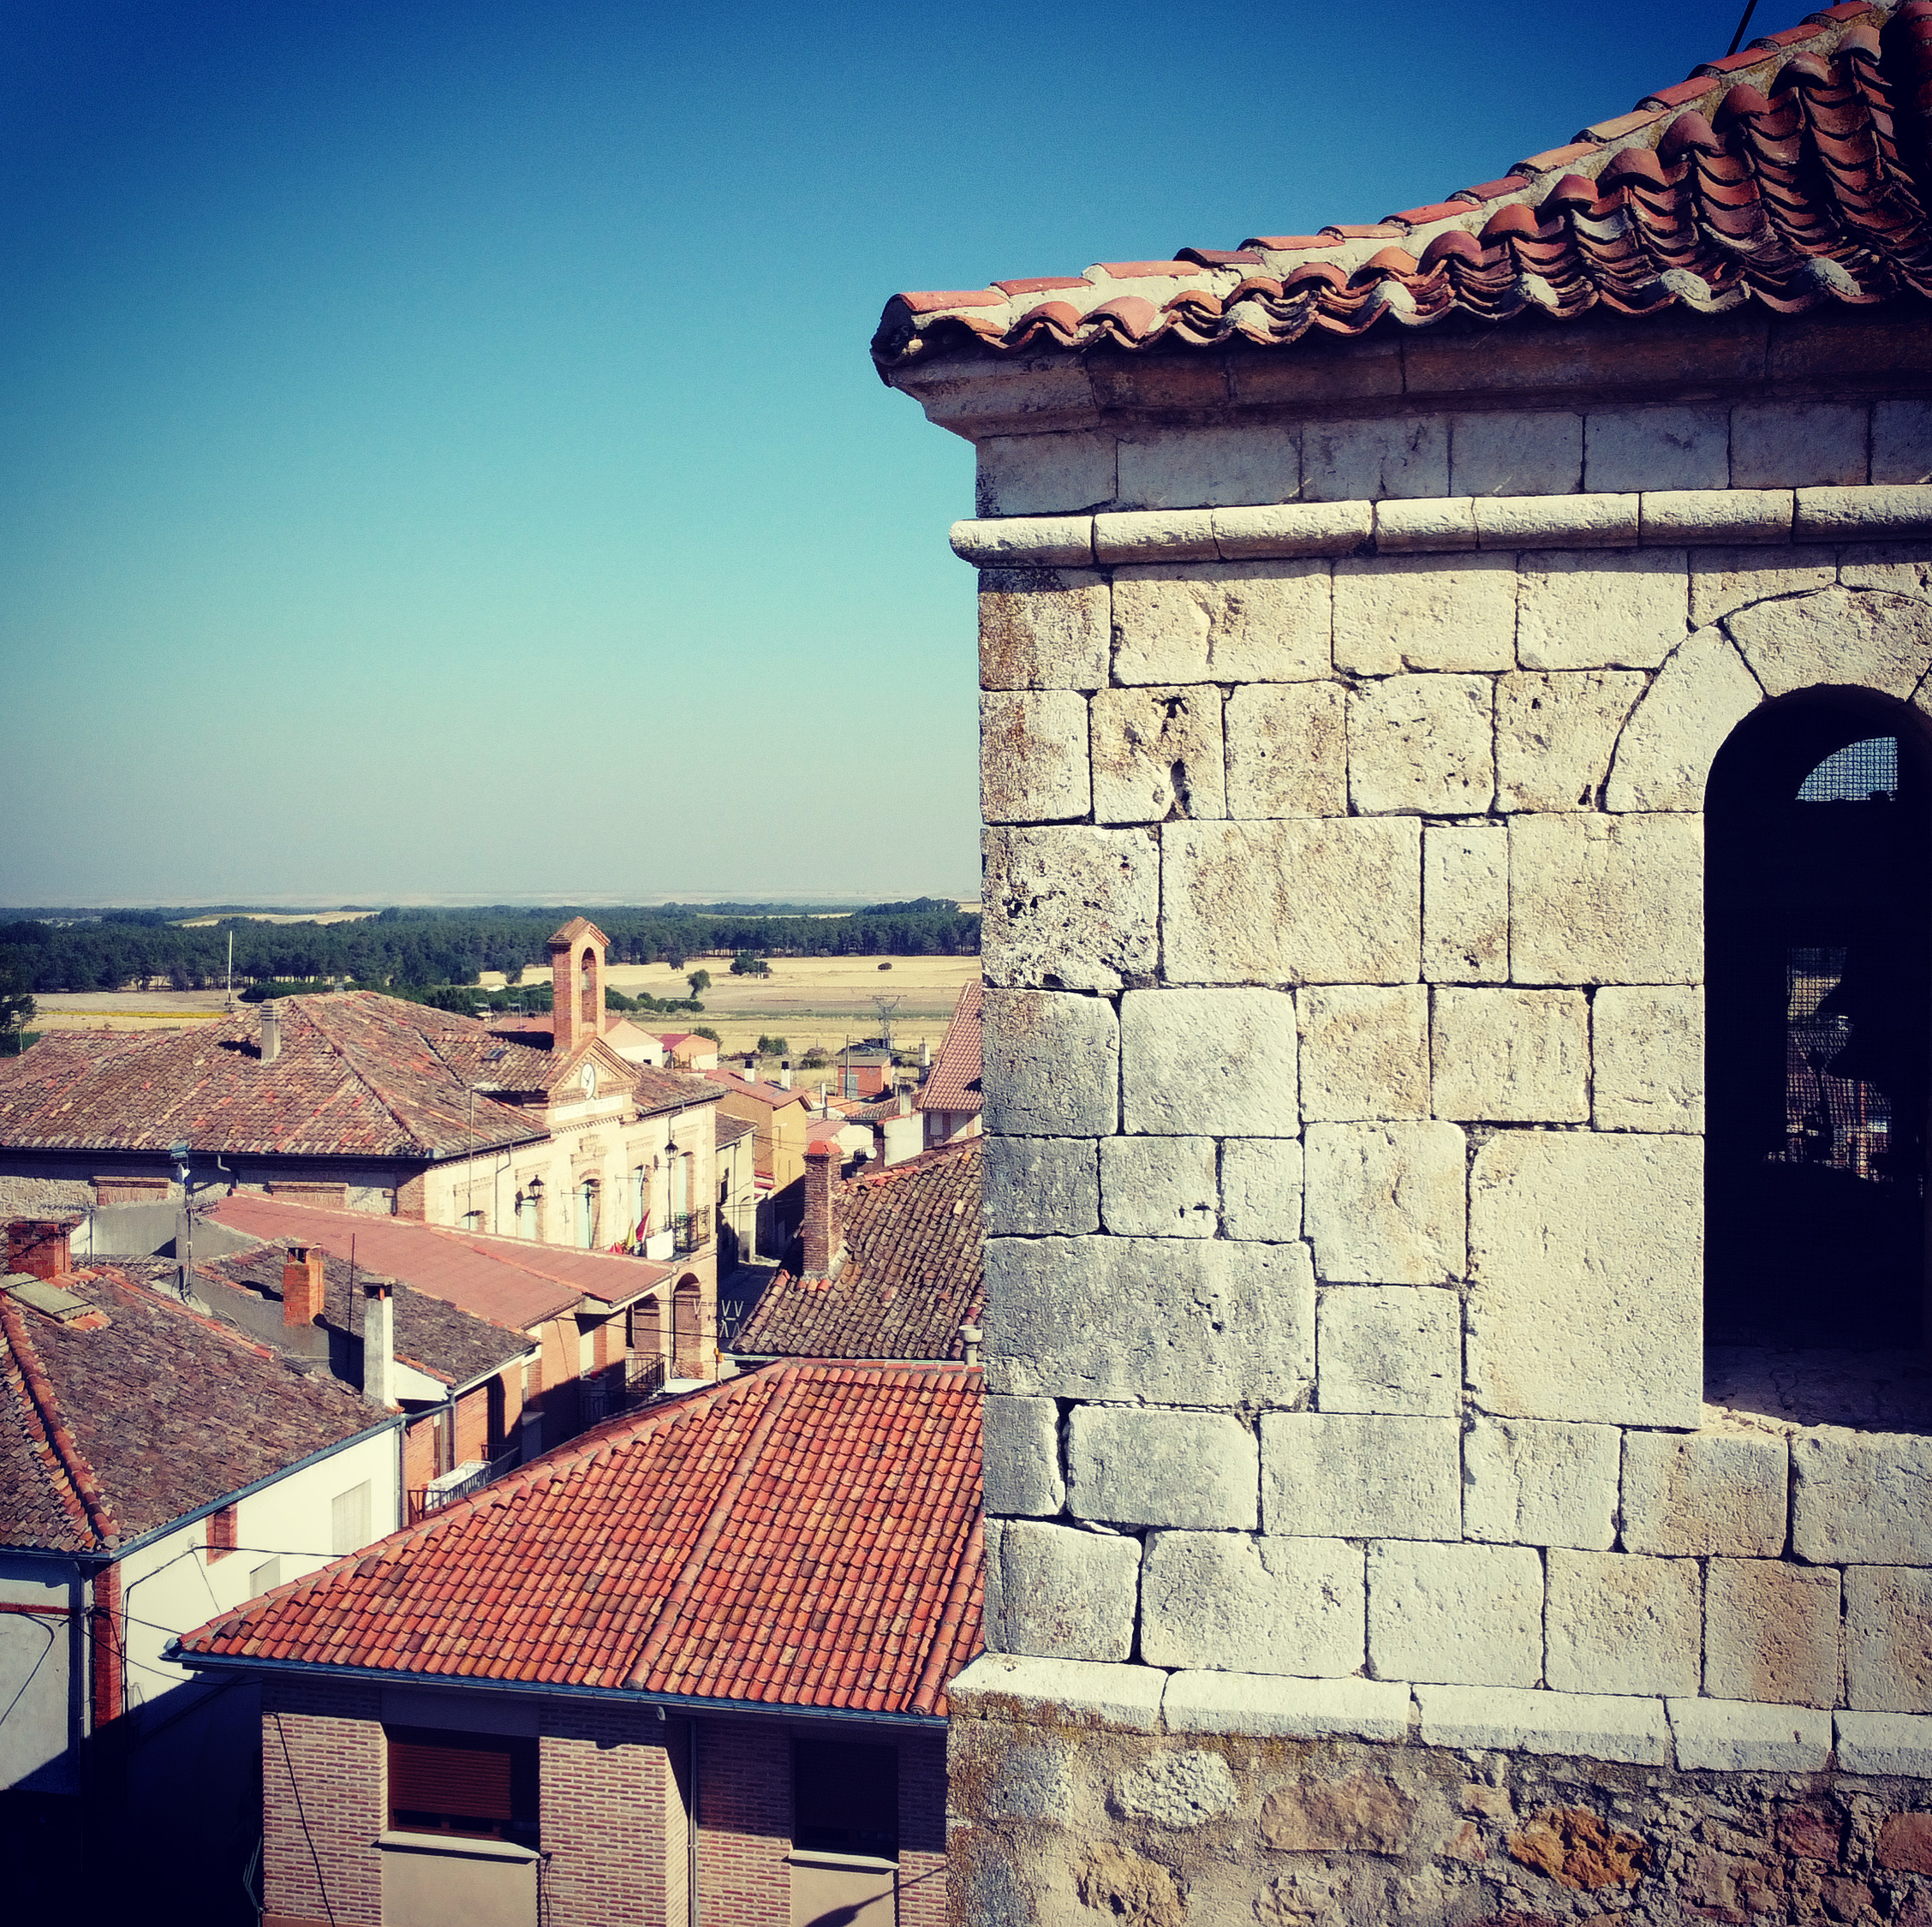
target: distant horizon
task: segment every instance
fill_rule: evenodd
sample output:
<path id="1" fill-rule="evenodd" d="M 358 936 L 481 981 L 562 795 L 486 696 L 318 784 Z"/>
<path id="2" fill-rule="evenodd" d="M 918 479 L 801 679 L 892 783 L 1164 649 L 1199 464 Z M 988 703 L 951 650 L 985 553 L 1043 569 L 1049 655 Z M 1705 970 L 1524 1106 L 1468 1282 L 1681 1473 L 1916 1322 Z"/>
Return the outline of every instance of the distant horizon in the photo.
<path id="1" fill-rule="evenodd" d="M 418 892 L 398 895 L 373 892 L 335 898 L 319 893 L 255 897 L 244 901 L 231 898 L 41 899 L 32 902 L 0 900 L 0 910 L 20 915 L 33 911 L 180 910 L 200 914 L 219 911 L 244 916 L 253 910 L 284 916 L 307 911 L 319 915 L 398 909 L 564 908 L 593 906 L 647 908 L 660 904 L 842 905 L 912 901 L 924 896 L 954 902 L 977 902 L 977 886 L 968 892 L 917 889 L 859 891 L 657 891 L 637 892 L 530 893 Z"/>

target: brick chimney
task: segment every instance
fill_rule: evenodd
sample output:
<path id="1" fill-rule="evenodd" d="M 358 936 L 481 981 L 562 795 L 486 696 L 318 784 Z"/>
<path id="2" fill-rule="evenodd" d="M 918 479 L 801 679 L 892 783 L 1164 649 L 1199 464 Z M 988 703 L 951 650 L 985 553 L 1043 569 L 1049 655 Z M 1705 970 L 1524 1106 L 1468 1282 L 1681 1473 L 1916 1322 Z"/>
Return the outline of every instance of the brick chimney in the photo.
<path id="1" fill-rule="evenodd" d="M 70 1238 L 75 1220 L 18 1220 L 9 1222 L 7 1234 L 9 1273 L 29 1274 L 49 1281 L 72 1271 Z"/>
<path id="2" fill-rule="evenodd" d="M 839 1148 L 834 1142 L 811 1144 L 806 1150 L 805 1202 L 802 1228 L 803 1253 L 802 1275 L 807 1280 L 827 1279 L 833 1275 L 843 1255 L 844 1241 L 836 1196 L 841 1161 Z"/>
<path id="3" fill-rule="evenodd" d="M 284 1327 L 312 1327 L 324 1310 L 325 1282 L 325 1254 L 320 1247 L 291 1245 L 285 1261 L 283 1280 Z"/>

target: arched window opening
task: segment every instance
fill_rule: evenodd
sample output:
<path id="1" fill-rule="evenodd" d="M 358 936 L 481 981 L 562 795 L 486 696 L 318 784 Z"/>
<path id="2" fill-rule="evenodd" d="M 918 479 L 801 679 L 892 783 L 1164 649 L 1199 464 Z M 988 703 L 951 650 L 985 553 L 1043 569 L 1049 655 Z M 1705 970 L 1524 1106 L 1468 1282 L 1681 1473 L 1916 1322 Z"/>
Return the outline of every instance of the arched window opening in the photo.
<path id="1" fill-rule="evenodd" d="M 595 1249 L 599 1226 L 599 1184 L 595 1179 L 583 1181 L 578 1190 L 578 1244 L 584 1249 Z"/>
<path id="2" fill-rule="evenodd" d="M 580 1007 L 581 1022 L 593 1035 L 601 1030 L 601 1013 L 597 1007 L 596 953 L 593 948 L 587 945 L 580 958 Z"/>
<path id="3" fill-rule="evenodd" d="M 1928 1058 L 1932 1050 L 1932 778 L 1917 719 L 1900 705 L 1858 691 L 1823 691 L 1764 707 L 1736 731 L 1714 766 L 1707 798 L 1707 1337 L 1712 1343 L 1875 1348 L 1919 1345 L 1925 1308 Z"/>
<path id="4" fill-rule="evenodd" d="M 532 1179 L 519 1190 L 516 1202 L 516 1233 L 520 1238 L 540 1241 L 544 1234 L 543 1211 L 543 1188 L 540 1179 Z"/>
<path id="5" fill-rule="evenodd" d="M 706 1361 L 702 1358 L 701 1294 L 698 1280 L 688 1274 L 677 1282 L 672 1298 L 673 1371 L 680 1377 L 695 1378 L 706 1375 Z"/>

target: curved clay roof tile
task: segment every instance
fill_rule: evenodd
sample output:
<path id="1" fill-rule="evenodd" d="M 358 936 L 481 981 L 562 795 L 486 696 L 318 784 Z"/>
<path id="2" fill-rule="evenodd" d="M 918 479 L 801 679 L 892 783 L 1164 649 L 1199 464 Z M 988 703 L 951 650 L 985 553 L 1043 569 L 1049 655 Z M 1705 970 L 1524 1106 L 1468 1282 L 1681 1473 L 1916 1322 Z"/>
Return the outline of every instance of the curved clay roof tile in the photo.
<path id="1" fill-rule="evenodd" d="M 1130 342 L 1139 342 L 1160 326 L 1160 315 L 1151 301 L 1139 295 L 1118 295 L 1091 310 L 1086 318 L 1088 323 L 1111 325 L 1115 331 Z"/>
<path id="2" fill-rule="evenodd" d="M 1829 62 L 1819 55 L 1806 53 L 1795 56 L 1780 69 L 1774 82 L 1774 92 L 1794 88 L 1835 87 L 1839 83 Z"/>
<path id="3" fill-rule="evenodd" d="M 1850 28 L 1839 41 L 1835 52 L 1837 58 L 1877 63 L 1882 56 L 1878 33 L 1869 25 L 1859 24 Z"/>
<path id="4" fill-rule="evenodd" d="M 1380 250 L 1358 268 L 1353 278 L 1360 278 L 1373 273 L 1378 276 L 1388 275 L 1408 276 L 1416 273 L 1418 264 L 1415 257 L 1399 247 L 1391 247 Z"/>
<path id="5" fill-rule="evenodd" d="M 1720 134 L 1742 120 L 1755 120 L 1774 112 L 1772 103 L 1760 89 L 1747 83 L 1739 83 L 1726 92 L 1713 116 L 1713 126 Z"/>
<path id="6" fill-rule="evenodd" d="M 1599 200 L 1601 191 L 1596 182 L 1582 176 L 1572 173 L 1565 176 L 1555 183 L 1539 205 L 1539 212 L 1549 211 L 1545 218 L 1555 218 L 1566 206 L 1595 205 Z"/>
<path id="7" fill-rule="evenodd" d="M 1655 152 L 1647 148 L 1633 147 L 1623 150 L 1614 156 L 1598 178 L 1599 192 L 1635 182 L 1655 189 L 1666 189 L 1669 184 L 1666 172 Z"/>
<path id="8" fill-rule="evenodd" d="M 1518 202 L 1500 209 L 1485 224 L 1479 237 L 1485 245 L 1495 245 L 1507 236 L 1520 235 L 1535 236 L 1541 226 L 1535 211 Z"/>
<path id="9" fill-rule="evenodd" d="M 1453 259 L 1473 264 L 1481 263 L 1486 251 L 1477 237 L 1462 230 L 1452 230 L 1437 236 L 1426 246 L 1418 265 L 1421 271 L 1430 271 L 1446 260 Z"/>
<path id="10" fill-rule="evenodd" d="M 1725 146 L 1702 113 L 1693 110 L 1679 114 L 1670 123 L 1658 144 L 1658 159 L 1668 166 L 1693 151 L 1708 154 L 1725 154 Z"/>

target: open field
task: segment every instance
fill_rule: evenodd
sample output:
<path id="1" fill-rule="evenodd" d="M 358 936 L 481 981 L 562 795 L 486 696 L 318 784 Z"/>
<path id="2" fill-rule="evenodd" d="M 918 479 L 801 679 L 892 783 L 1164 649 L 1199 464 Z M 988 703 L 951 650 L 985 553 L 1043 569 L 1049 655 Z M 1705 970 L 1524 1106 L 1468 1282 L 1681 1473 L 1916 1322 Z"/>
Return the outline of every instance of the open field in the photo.
<path id="1" fill-rule="evenodd" d="M 231 913 L 245 921 L 273 925 L 307 923 L 323 925 L 363 920 L 378 914 L 374 910 L 274 913 L 258 911 Z M 229 915 L 224 914 L 179 919 L 179 927 L 185 928 L 211 927 L 229 921 Z"/>
<path id="2" fill-rule="evenodd" d="M 770 978 L 732 977 L 726 959 L 693 960 L 681 971 L 665 964 L 609 966 L 610 987 L 632 997 L 644 993 L 664 999 L 688 995 L 687 974 L 701 967 L 711 971 L 712 987 L 701 994 L 704 1015 L 639 1016 L 638 1022 L 653 1029 L 686 1029 L 698 1024 L 719 1031 L 725 1051 L 751 1047 L 760 1033 L 784 1035 L 796 1056 L 816 1044 L 828 1051 L 880 1030 L 876 999 L 899 999 L 892 1026 L 896 1045 L 915 1050 L 922 1038 L 938 1047 L 962 986 L 980 974 L 977 956 L 884 958 L 871 957 L 773 958 Z M 484 983 L 497 986 L 503 979 L 486 973 Z M 541 973 L 526 971 L 526 984 L 538 980 Z"/>
<path id="3" fill-rule="evenodd" d="M 169 991 L 136 992 L 43 993 L 36 995 L 37 1014 L 29 1028 L 40 1032 L 64 1029 L 157 1030 L 175 1028 L 221 1016 L 226 1008 L 226 994 L 221 991 Z"/>
<path id="4" fill-rule="evenodd" d="M 646 1029 L 677 1031 L 700 1024 L 718 1031 L 726 1051 L 751 1047 L 761 1033 L 784 1036 L 795 1057 L 815 1045 L 834 1053 L 844 1043 L 879 1033 L 878 999 L 897 999 L 892 1035 L 900 1048 L 915 1051 L 921 1039 L 939 1047 L 961 987 L 980 973 L 977 957 L 774 958 L 770 978 L 732 977 L 723 958 L 694 962 L 678 972 L 664 964 L 609 967 L 611 987 L 629 996 L 684 997 L 688 971 L 701 967 L 712 971 L 713 983 L 701 997 L 704 1015 L 639 1016 Z M 33 1028 L 38 1029 L 168 1029 L 220 1016 L 227 1005 L 223 991 L 158 991 L 42 993 Z M 484 987 L 501 987 L 501 975 L 485 973 Z M 542 972 L 526 971 L 526 985 L 543 981 Z"/>

